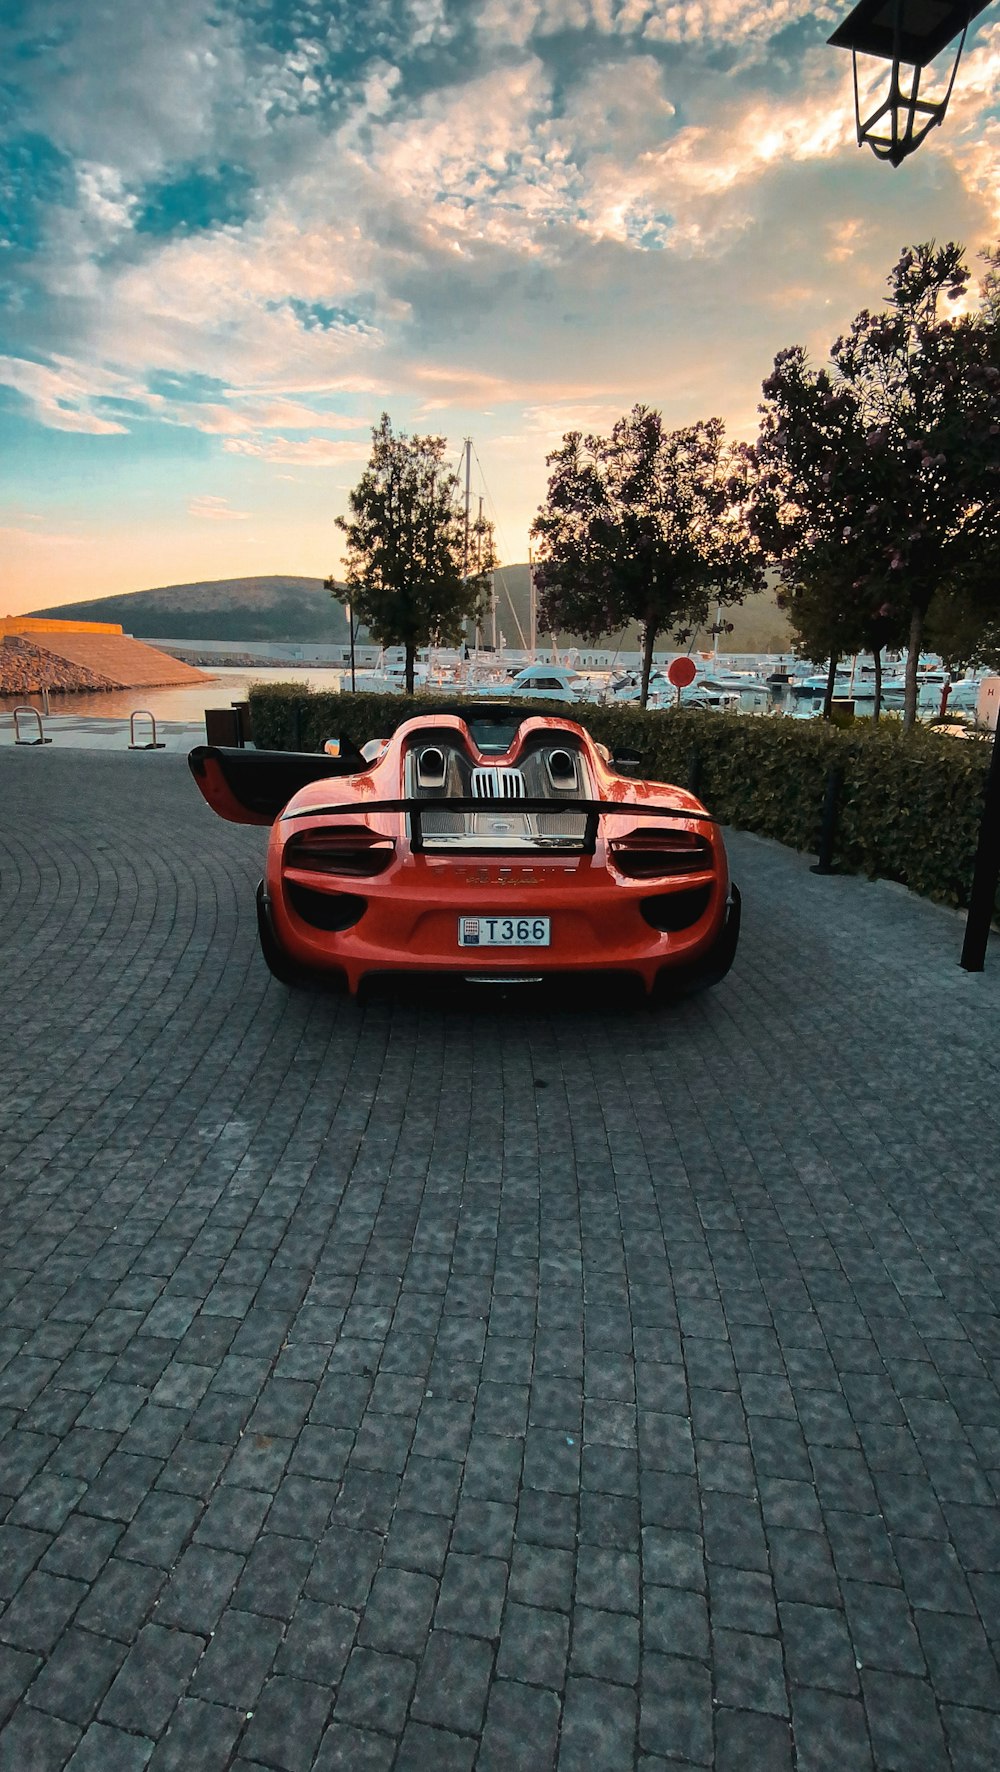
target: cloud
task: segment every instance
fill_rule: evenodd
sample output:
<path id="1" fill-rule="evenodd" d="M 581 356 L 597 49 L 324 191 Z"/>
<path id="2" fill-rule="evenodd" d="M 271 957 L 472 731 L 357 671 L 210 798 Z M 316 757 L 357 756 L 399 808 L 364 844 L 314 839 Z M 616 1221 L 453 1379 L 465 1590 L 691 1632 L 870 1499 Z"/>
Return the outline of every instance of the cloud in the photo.
<path id="1" fill-rule="evenodd" d="M 266 441 L 228 439 L 221 445 L 225 453 L 266 462 L 303 466 L 320 467 L 367 461 L 370 451 L 367 443 L 316 438 L 299 441 L 278 437 Z"/>
<path id="2" fill-rule="evenodd" d="M 898 175 L 855 148 L 850 60 L 822 42 L 841 11 L 827 0 L 576 0 L 333 0 L 146 0 L 67 8 L 62 0 L 23 0 L 0 11 L 0 51 L 13 119 L 6 172 L 0 127 L 0 210 L 12 210 L 0 261 L 0 380 L 15 396 L 3 408 L 34 436 L 40 462 L 53 431 L 75 433 L 95 478 L 104 437 L 129 435 L 114 457 L 148 474 L 147 508 L 173 523 L 179 498 L 228 546 L 227 526 L 258 505 L 259 465 L 303 471 L 265 476 L 300 514 L 332 484 L 304 471 L 364 463 L 368 428 L 384 407 L 399 426 L 479 437 L 484 460 L 494 451 L 515 520 L 538 499 L 545 452 L 570 428 L 604 430 L 639 398 L 660 407 L 670 425 L 719 412 L 731 432 L 752 435 L 761 380 L 780 347 L 798 341 L 819 355 L 859 306 L 879 300 L 886 271 L 908 239 L 960 237 L 973 253 L 1000 224 L 1000 24 L 974 26 L 945 125 Z M 226 500 L 201 493 L 208 460 L 225 469 Z M 15 495 L 34 508 L 39 496 L 25 465 Z"/>
<path id="3" fill-rule="evenodd" d="M 53 367 L 27 360 L 0 356 L 0 384 L 13 389 L 24 397 L 37 419 L 51 429 L 80 432 L 95 435 L 121 434 L 126 429 L 122 424 L 101 416 L 90 409 L 93 399 L 110 393 L 119 394 L 127 385 L 119 377 L 102 372 L 86 376 L 70 363 L 59 362 Z"/>
<path id="4" fill-rule="evenodd" d="M 227 499 L 214 495 L 203 494 L 192 499 L 188 505 L 188 512 L 193 518 L 214 521 L 241 521 L 249 519 L 250 512 L 231 509 Z"/>

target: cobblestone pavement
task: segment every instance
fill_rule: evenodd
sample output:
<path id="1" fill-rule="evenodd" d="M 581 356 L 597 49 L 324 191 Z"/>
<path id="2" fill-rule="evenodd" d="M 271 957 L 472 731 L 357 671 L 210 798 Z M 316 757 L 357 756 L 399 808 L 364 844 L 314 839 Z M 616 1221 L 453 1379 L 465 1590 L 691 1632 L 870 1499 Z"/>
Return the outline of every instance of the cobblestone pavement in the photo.
<path id="1" fill-rule="evenodd" d="M 5 1772 L 209 1772 L 258 1766 L 292 1772 L 597 1772 L 715 1766 L 718 1772 L 995 1772 L 1000 1762 L 1000 1296 L 997 1045 L 1000 953 L 979 978 L 959 970 L 960 920 L 888 886 L 812 876 L 806 859 L 744 836 L 731 840 L 746 909 L 737 967 L 720 989 L 673 1012 L 393 997 L 361 1009 L 324 994 L 288 995 L 256 956 L 253 903 L 264 833 L 223 825 L 201 804 L 180 758 L 7 750 L 0 757 L 3 1065 L 0 1344 L 0 1767 Z"/>

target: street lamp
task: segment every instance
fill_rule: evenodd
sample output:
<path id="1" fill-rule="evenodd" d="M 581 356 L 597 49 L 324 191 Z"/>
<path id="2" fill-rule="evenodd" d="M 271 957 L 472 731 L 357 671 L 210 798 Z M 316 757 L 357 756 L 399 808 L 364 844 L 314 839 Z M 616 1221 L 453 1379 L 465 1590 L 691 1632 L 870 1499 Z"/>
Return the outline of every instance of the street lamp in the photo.
<path id="1" fill-rule="evenodd" d="M 867 143 L 877 156 L 897 166 L 918 147 L 930 129 L 944 120 L 969 24 L 989 4 L 989 0 L 861 0 L 828 40 L 830 44 L 852 50 L 857 137 L 859 145 Z M 859 95 L 857 57 L 860 53 L 891 61 L 888 95 L 866 120 L 862 120 Z M 920 80 L 927 67 L 958 36 L 959 42 L 945 93 L 939 98 L 920 97 Z"/>

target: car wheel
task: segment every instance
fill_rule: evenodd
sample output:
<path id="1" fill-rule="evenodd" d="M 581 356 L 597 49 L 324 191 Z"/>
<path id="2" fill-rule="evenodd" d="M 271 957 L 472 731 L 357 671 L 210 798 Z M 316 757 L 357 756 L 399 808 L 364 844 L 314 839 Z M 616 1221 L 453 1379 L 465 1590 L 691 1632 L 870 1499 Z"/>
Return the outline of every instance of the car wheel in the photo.
<path id="1" fill-rule="evenodd" d="M 279 945 L 272 926 L 264 882 L 260 880 L 256 893 L 257 920 L 260 949 L 266 965 L 274 978 L 289 988 L 302 987 L 307 981 L 307 974 L 295 964 Z"/>

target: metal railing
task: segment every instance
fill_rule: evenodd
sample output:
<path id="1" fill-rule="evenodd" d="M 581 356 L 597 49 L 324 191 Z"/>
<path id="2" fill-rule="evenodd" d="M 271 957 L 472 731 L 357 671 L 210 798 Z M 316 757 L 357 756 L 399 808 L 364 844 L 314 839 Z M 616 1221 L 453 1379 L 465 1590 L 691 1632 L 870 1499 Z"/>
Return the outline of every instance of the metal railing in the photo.
<path id="1" fill-rule="evenodd" d="M 134 710 L 130 717 L 130 750 L 144 750 L 165 748 L 165 743 L 157 741 L 156 724 L 155 718 L 150 710 Z M 143 744 L 136 741 L 135 732 L 135 721 L 141 718 L 148 719 L 151 727 L 151 740 Z"/>
<path id="2" fill-rule="evenodd" d="M 39 710 L 31 706 L 22 706 L 14 709 L 13 714 L 15 738 L 15 745 L 43 745 L 53 743 L 50 738 L 45 737 L 42 722 L 42 718 Z M 38 736 L 32 739 L 22 738 L 20 730 L 20 719 L 21 715 L 31 715 L 37 724 Z"/>

